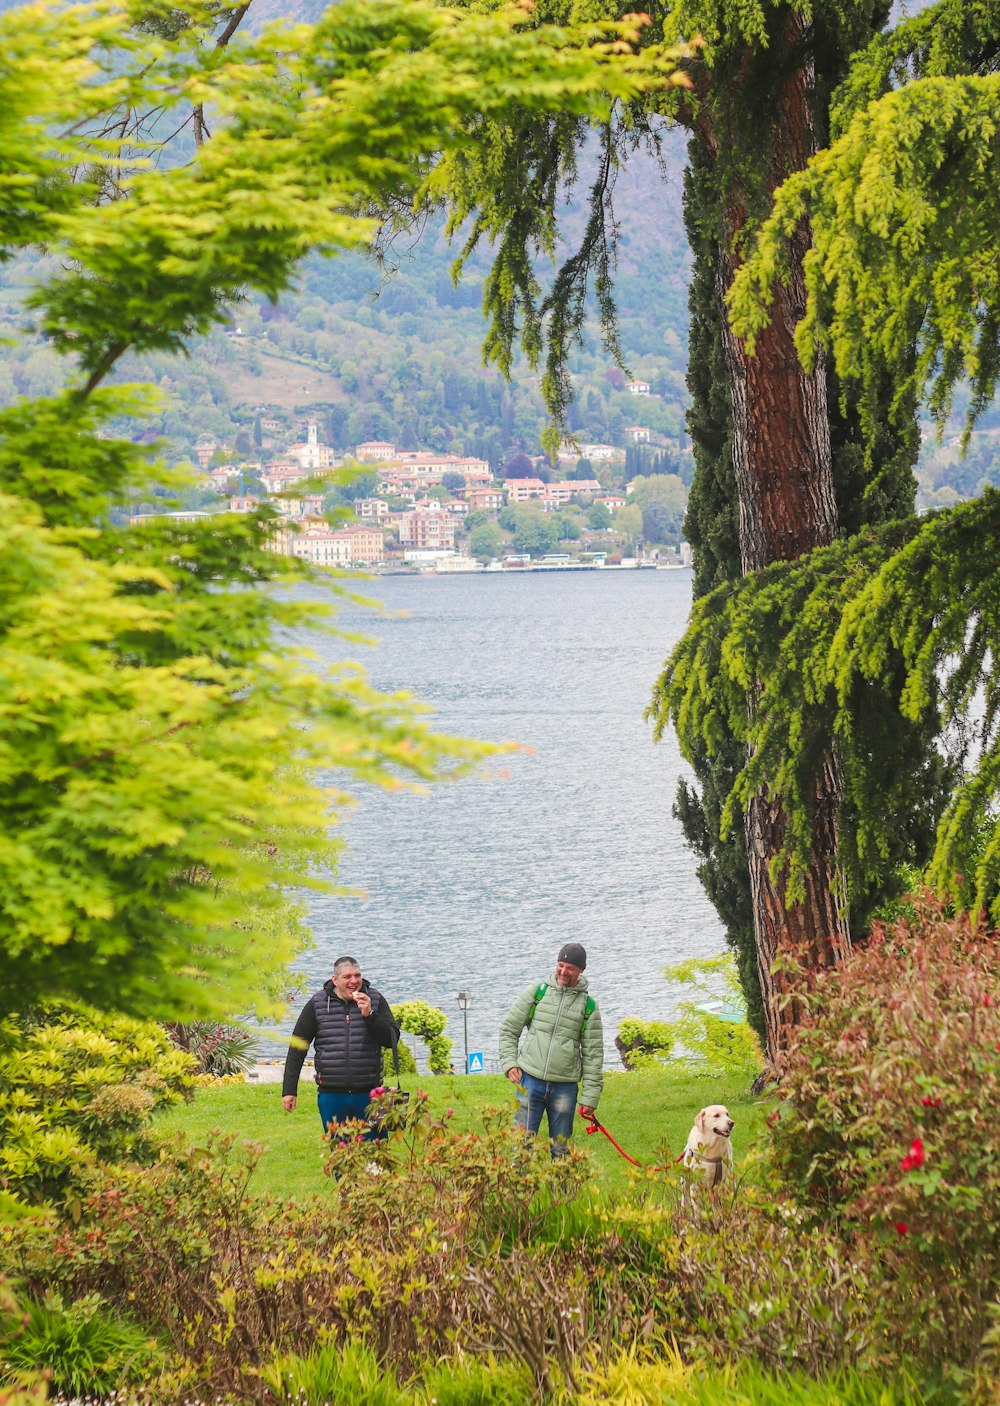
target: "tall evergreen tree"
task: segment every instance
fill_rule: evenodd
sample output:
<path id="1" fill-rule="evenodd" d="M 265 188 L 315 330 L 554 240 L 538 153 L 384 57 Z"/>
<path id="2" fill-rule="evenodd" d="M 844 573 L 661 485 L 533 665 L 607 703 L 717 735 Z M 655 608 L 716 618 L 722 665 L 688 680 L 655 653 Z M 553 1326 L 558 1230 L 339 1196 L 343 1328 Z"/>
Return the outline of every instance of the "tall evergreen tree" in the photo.
<path id="1" fill-rule="evenodd" d="M 483 130 L 436 169 L 428 190 L 449 200 L 455 229 L 472 217 L 465 253 L 489 237 L 497 250 L 485 293 L 492 318 L 486 350 L 505 366 L 518 333 L 530 358 L 547 361 L 543 387 L 555 415 L 563 414 L 570 394 L 566 354 L 583 329 L 591 287 L 596 294 L 609 344 L 614 349 L 613 271 L 616 226 L 612 200 L 615 173 L 644 140 L 656 146 L 659 120 L 671 119 L 689 130 L 698 208 L 689 203 L 689 222 L 702 265 L 696 272 L 692 363 L 695 403 L 692 425 L 702 464 L 689 518 L 698 550 L 698 589 L 733 575 L 746 575 L 833 543 L 841 527 L 898 507 L 907 494 L 905 473 L 889 484 L 883 508 L 870 501 L 853 419 L 832 413 L 824 345 L 818 341 L 808 367 L 798 357 L 794 332 L 805 305 L 809 226 L 798 222 L 785 235 L 782 279 L 769 285 L 767 316 L 759 321 L 753 354 L 733 332 L 723 309 L 751 235 L 770 210 L 775 189 L 805 166 L 826 140 L 829 100 L 853 53 L 870 43 L 888 17 L 888 4 L 832 0 L 817 4 L 689 0 L 652 11 L 648 42 L 694 41 L 683 65 L 689 88 L 672 88 L 614 115 L 600 130 L 600 147 L 584 236 L 543 295 L 536 275 L 536 255 L 555 251 L 561 188 L 575 177 L 588 129 L 578 121 L 522 114 L 505 131 Z M 768 1049 L 777 1056 L 797 1013 L 782 987 L 788 958 L 812 968 L 837 962 L 850 949 L 846 876 L 841 855 L 844 783 L 836 750 L 820 746 L 810 799 L 809 854 L 793 877 L 785 867 L 789 819 L 774 779 L 760 772 L 758 790 L 744 798 L 743 827 L 750 902 L 732 870 L 713 872 L 717 811 L 741 756 L 720 760 L 719 785 L 680 800 L 690 830 L 701 835 L 707 873 L 730 927 L 751 921 Z M 908 430 L 886 457 L 904 466 Z M 755 681 L 747 679 L 750 707 L 754 706 Z M 748 960 L 742 959 L 744 979 L 752 987 Z"/>

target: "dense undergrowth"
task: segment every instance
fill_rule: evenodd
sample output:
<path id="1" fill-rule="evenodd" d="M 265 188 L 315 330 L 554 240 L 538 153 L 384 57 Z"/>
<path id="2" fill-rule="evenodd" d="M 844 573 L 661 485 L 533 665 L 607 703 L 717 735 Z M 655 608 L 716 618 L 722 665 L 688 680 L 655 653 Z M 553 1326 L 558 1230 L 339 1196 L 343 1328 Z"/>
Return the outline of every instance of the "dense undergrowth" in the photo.
<path id="1" fill-rule="evenodd" d="M 996 1400 L 1000 1323 L 997 1313 L 997 1170 L 987 1111 L 997 1106 L 1000 967 L 996 938 L 924 904 L 808 994 L 809 1014 L 761 1140 L 732 1179 L 711 1197 L 674 1175 L 641 1174 L 623 1188 L 602 1186 L 582 1143 L 560 1162 L 515 1140 L 504 1109 L 460 1125 L 425 1098 L 412 1098 L 405 1122 L 377 1149 L 342 1134 L 328 1147 L 321 1195 L 263 1195 L 254 1191 L 257 1149 L 230 1135 L 162 1144 L 148 1163 L 87 1161 L 68 1188 L 2 1227 L 2 1262 L 23 1306 L 4 1315 L 2 1358 L 7 1374 L 44 1365 L 59 1392 L 169 1406 L 200 1400 L 243 1406 L 368 1402 L 383 1406 L 587 1401 L 877 1406 Z"/>

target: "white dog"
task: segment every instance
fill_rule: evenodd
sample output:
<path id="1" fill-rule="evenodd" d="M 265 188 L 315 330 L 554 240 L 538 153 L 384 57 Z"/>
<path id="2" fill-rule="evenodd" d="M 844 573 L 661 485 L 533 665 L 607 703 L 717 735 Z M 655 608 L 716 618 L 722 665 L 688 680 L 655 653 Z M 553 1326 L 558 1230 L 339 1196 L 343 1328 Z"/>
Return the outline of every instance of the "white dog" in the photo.
<path id="1" fill-rule="evenodd" d="M 696 1117 L 686 1143 L 682 1159 L 684 1165 L 700 1175 L 706 1187 L 712 1189 L 720 1185 L 731 1172 L 733 1167 L 733 1155 L 730 1137 L 734 1122 L 723 1105 L 711 1105 L 701 1110 Z"/>

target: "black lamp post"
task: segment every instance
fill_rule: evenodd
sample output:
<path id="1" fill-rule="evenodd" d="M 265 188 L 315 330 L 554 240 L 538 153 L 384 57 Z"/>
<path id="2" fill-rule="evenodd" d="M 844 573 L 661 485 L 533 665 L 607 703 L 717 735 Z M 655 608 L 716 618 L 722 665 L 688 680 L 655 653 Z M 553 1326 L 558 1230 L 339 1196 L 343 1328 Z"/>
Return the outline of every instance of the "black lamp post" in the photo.
<path id="1" fill-rule="evenodd" d="M 473 999 L 472 994 L 465 991 L 460 991 L 457 996 L 457 1002 L 463 1014 L 464 1040 L 465 1056 L 465 1069 L 466 1075 L 469 1071 L 468 1066 L 468 1035 L 467 1014 L 468 1008 L 471 1004 Z"/>

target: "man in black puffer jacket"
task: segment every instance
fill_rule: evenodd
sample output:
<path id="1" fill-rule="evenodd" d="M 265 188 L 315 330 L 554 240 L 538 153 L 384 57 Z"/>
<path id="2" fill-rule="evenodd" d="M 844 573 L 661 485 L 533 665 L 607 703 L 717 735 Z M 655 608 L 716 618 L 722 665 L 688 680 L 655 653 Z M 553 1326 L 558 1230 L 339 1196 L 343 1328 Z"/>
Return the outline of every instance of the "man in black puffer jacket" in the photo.
<path id="1" fill-rule="evenodd" d="M 382 1051 L 398 1039 L 399 1028 L 384 997 L 363 978 L 357 960 L 346 955 L 335 962 L 332 978 L 303 1006 L 292 1035 L 284 1067 L 282 1102 L 287 1113 L 295 1110 L 299 1076 L 309 1046 L 313 1043 L 320 1118 L 324 1128 L 348 1119 L 365 1117 L 372 1090 L 382 1084 Z"/>

